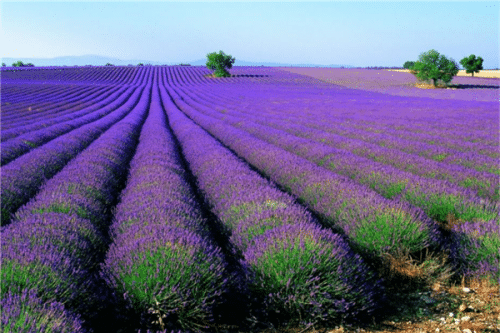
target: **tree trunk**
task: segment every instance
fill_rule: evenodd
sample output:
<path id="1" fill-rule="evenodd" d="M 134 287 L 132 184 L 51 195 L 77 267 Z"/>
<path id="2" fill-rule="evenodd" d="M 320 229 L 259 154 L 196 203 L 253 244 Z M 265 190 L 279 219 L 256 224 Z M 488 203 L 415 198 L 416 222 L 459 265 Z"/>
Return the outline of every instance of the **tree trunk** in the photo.
<path id="1" fill-rule="evenodd" d="M 472 77 L 474 77 L 474 70 L 472 73 Z"/>

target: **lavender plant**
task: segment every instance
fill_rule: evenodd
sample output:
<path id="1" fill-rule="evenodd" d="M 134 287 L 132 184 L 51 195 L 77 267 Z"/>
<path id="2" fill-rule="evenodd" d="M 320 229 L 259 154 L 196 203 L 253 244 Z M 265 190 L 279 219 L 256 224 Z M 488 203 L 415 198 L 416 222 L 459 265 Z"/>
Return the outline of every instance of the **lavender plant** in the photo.
<path id="1" fill-rule="evenodd" d="M 265 233 L 251 246 L 244 253 L 251 277 L 250 285 L 256 296 L 265 308 L 268 318 L 284 317 L 289 320 L 296 319 L 304 325 L 315 323 L 332 323 L 352 319 L 372 311 L 377 300 L 375 296 L 383 293 L 383 288 L 380 283 L 369 284 L 366 277 L 372 277 L 372 273 L 367 268 L 359 257 L 355 256 L 340 236 L 316 226 L 297 224 L 273 228 Z"/>
<path id="2" fill-rule="evenodd" d="M 466 222 L 456 225 L 452 228 L 451 253 L 451 257 L 455 264 L 455 267 L 459 274 L 468 278 L 478 278 L 485 277 L 491 279 L 493 282 L 500 283 L 500 224 L 498 219 L 485 222 Z"/>
<path id="3" fill-rule="evenodd" d="M 55 332 L 68 333 L 83 333 L 88 331 L 82 327 L 82 323 L 78 315 L 68 312 L 61 303 L 53 302 L 43 303 L 36 295 L 35 290 L 23 290 L 21 294 L 13 293 L 10 292 L 2 296 L 1 303 L 2 303 L 1 324 L 3 332 L 43 333 Z"/>
<path id="4" fill-rule="evenodd" d="M 198 330 L 207 328 L 207 324 L 213 321 L 212 315 L 213 307 L 225 290 L 227 282 L 225 275 L 226 269 L 221 251 L 199 236 L 187 230 L 167 225 L 150 225 L 126 240 L 122 240 L 126 245 L 119 247 L 112 246 L 107 254 L 105 279 L 119 294 L 123 294 L 132 307 L 143 314 L 143 319 L 147 324 L 165 329 L 168 322 L 176 324 L 184 329 Z"/>

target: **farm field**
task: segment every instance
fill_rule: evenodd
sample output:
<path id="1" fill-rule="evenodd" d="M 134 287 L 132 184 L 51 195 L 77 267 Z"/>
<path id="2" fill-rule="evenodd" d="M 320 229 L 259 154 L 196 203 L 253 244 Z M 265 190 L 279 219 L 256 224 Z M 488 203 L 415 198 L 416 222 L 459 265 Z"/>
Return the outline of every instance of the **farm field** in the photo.
<path id="1" fill-rule="evenodd" d="M 500 332 L 500 133 L 499 78 L 455 77 L 452 89 L 419 89 L 412 74 L 387 70 L 307 68 L 233 67 L 230 78 L 212 78 L 208 69 L 196 66 L 1 69 L 1 271 L 2 324 L 12 329 L 32 322 L 48 331 L 63 332 L 378 332 L 456 330 Z"/>

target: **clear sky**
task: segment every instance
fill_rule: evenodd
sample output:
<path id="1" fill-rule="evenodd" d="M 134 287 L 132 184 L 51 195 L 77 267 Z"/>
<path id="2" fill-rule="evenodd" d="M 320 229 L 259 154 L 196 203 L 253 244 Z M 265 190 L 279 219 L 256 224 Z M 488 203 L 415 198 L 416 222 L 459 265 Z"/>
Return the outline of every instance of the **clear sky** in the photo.
<path id="1" fill-rule="evenodd" d="M 485 68 L 499 68 L 500 38 L 500 1 L 483 2 L 387 1 L 354 2 L 344 1 L 312 2 L 241 2 L 237 1 L 161 2 L 131 2 L 127 1 L 101 2 L 92 1 L 80 2 L 61 1 L 43 2 L 1 0 L 1 14 L 0 57 L 45 58 L 76 55 L 101 55 L 127 60 L 137 59 L 170 62 L 188 62 L 206 58 L 207 53 L 223 50 L 227 54 L 244 61 L 304 64 L 368 66 L 401 66 L 406 60 L 417 60 L 419 54 L 433 49 L 457 61 L 471 54 L 483 57 Z"/>

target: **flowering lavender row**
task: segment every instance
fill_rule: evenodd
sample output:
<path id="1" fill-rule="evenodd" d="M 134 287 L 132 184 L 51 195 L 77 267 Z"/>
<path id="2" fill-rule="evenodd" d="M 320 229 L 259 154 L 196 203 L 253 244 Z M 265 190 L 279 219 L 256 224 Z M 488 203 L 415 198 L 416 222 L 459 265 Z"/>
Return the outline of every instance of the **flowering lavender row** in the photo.
<path id="1" fill-rule="evenodd" d="M 337 321 L 343 318 L 353 318 L 373 311 L 382 291 L 380 283 L 358 256 L 353 253 L 343 239 L 327 229 L 322 229 L 307 211 L 296 203 L 292 197 L 282 192 L 251 169 L 185 116 L 179 112 L 167 93 L 162 88 L 161 93 L 163 102 L 168 114 L 170 124 L 181 145 L 185 156 L 201 190 L 217 216 L 228 230 L 230 241 L 242 256 L 242 263 L 247 270 L 248 283 L 256 307 L 261 308 L 255 313 L 266 316 L 267 320 L 297 320 L 297 313 L 303 323 Z"/>
<path id="2" fill-rule="evenodd" d="M 381 133 L 379 130 L 372 134 L 363 129 L 357 129 L 351 125 L 343 126 L 338 124 L 332 125 L 326 125 L 318 121 L 309 121 L 305 122 L 300 122 L 301 132 L 308 136 L 312 133 L 322 137 L 320 140 L 329 140 L 324 136 L 334 135 L 334 138 L 341 136 L 353 139 L 353 144 L 363 145 L 363 147 L 384 151 L 385 150 L 399 150 L 413 155 L 412 160 L 416 162 L 427 163 L 435 161 L 445 163 L 445 165 L 438 163 L 437 169 L 445 171 L 446 164 L 456 164 L 461 165 L 467 168 L 473 168 L 479 171 L 484 171 L 499 174 L 498 159 L 500 153 L 491 146 L 475 146 L 474 151 L 462 151 L 435 145 L 431 143 L 418 142 L 416 137 L 411 140 L 409 138 L 393 136 L 387 132 Z M 416 165 L 415 170 L 423 170 L 420 166 Z M 441 138 L 440 142 L 446 143 L 447 139 Z M 380 158 L 389 161 L 386 156 Z M 464 168 L 460 168 L 456 170 L 467 170 Z M 400 160 L 407 160 L 403 158 Z"/>
<path id="3" fill-rule="evenodd" d="M 129 113 L 137 103 L 144 88 L 138 88 L 128 101 L 112 113 L 90 124 L 85 125 L 77 129 L 55 139 L 40 147 L 36 148 L 6 165 L 2 167 L 1 181 L 2 185 L 1 190 L 1 224 L 5 225 L 10 222 L 11 214 L 15 212 L 19 207 L 25 203 L 34 195 L 45 180 L 50 178 L 63 168 L 65 164 L 69 161 L 93 141 L 106 130 Z"/>
<path id="4" fill-rule="evenodd" d="M 498 180 L 496 176 L 485 172 L 474 171 L 458 166 L 447 165 L 446 163 L 427 159 L 365 142 L 357 139 L 347 139 L 342 135 L 337 135 L 307 128 L 307 127 L 278 120 L 274 121 L 267 118 L 265 122 L 256 117 L 245 117 L 238 120 L 253 118 L 255 123 L 266 124 L 265 128 L 273 127 L 282 130 L 275 133 L 289 133 L 304 139 L 294 139 L 296 144 L 307 144 L 310 148 L 309 152 L 313 153 L 317 157 L 315 146 L 326 148 L 333 145 L 332 158 L 336 152 L 342 153 L 351 152 L 354 159 L 359 158 L 359 163 L 363 163 L 369 167 L 370 163 L 374 168 L 386 166 L 389 173 L 401 173 L 400 179 L 407 179 L 409 172 L 418 176 L 420 187 L 426 187 L 425 183 L 433 182 L 435 180 L 442 180 L 449 184 L 454 184 L 458 192 L 464 191 L 459 187 L 472 189 L 481 197 L 495 201 L 499 199 L 499 193 Z M 346 160 L 335 164 L 336 168 L 362 168 L 358 163 L 351 164 Z M 227 109 L 220 117 L 227 117 Z M 360 174 L 365 174 L 371 169 L 365 169 Z M 252 123 L 246 122 L 245 126 L 250 128 Z M 391 183 L 397 183 L 398 179 L 392 179 Z M 325 163 L 326 154 L 321 161 Z M 359 138 L 364 133 L 357 133 Z M 393 192 L 392 196 L 399 194 Z M 240 113 L 231 112 L 236 115 Z M 405 172 L 400 170 L 410 171 Z"/>
<path id="5" fill-rule="evenodd" d="M 99 296 L 93 294 L 95 287 L 91 271 L 96 265 L 96 261 L 101 259 L 105 244 L 104 236 L 90 221 L 69 215 L 64 212 L 50 212 L 28 216 L 21 222 L 11 224 L 2 228 L 1 236 L 2 240 L 1 248 L 2 252 L 1 289 L 2 298 L 8 297 L 8 294 L 21 295 L 26 291 L 34 292 L 43 303 L 59 302 L 69 309 L 79 314 L 88 315 L 92 312 L 99 301 Z"/>
<path id="6" fill-rule="evenodd" d="M 52 111 L 56 113 L 62 109 L 63 110 L 74 105 L 89 101 L 91 96 L 100 90 L 99 87 L 83 87 L 75 91 L 66 91 L 60 94 L 50 96 L 49 94 L 46 95 L 44 101 L 40 103 L 33 101 L 27 109 L 14 110 L 13 112 L 8 113 L 2 112 L 2 119 L 9 127 L 13 127 L 20 123 L 27 122 L 38 116 L 46 115 L 47 113 L 50 115 L 47 111 Z M 31 96 L 28 95 L 24 97 L 29 100 Z M 25 110 L 29 110 L 29 114 L 25 114 Z"/>
<path id="7" fill-rule="evenodd" d="M 226 113 L 219 114 L 213 111 L 214 107 L 208 108 L 196 103 L 186 94 L 184 98 L 185 102 L 190 101 L 190 106 L 196 108 L 206 114 L 228 122 L 234 126 L 245 130 L 255 136 L 283 149 L 352 179 L 359 183 L 370 187 L 385 197 L 391 199 L 397 196 L 401 199 L 421 208 L 431 217 L 440 221 L 445 221 L 449 213 L 466 220 L 476 218 L 487 220 L 497 217 L 498 207 L 491 202 L 485 207 L 470 190 L 464 190 L 447 182 L 422 178 L 386 165 L 358 156 L 344 149 L 336 149 L 324 144 L 297 137 L 286 132 L 246 120 L 250 117 L 237 117 L 238 113 L 234 111 L 230 115 Z M 278 126 L 286 130 L 295 125 L 285 123 Z"/>
<path id="8" fill-rule="evenodd" d="M 347 178 L 325 170 L 310 162 L 275 146 L 258 139 L 244 132 L 213 118 L 208 117 L 196 112 L 179 98 L 175 98 L 176 104 L 193 119 L 239 155 L 304 202 L 324 219 L 331 227 L 338 227 L 345 232 L 360 251 L 373 252 L 379 255 L 384 252 L 395 254 L 398 250 L 405 249 L 411 252 L 418 251 L 436 243 L 438 239 L 437 225 L 421 210 L 404 202 L 385 199 L 368 188 L 358 184 Z"/>
<path id="9" fill-rule="evenodd" d="M 123 90 L 115 93 L 106 100 L 106 101 L 85 109 L 80 112 L 76 112 L 53 122 L 52 126 L 48 127 L 44 127 L 38 130 L 33 130 L 24 134 L 2 143 L 1 160 L 1 165 L 4 165 L 35 148 L 40 146 L 58 137 L 75 129 L 95 121 L 104 117 L 120 107 L 128 100 L 136 88 L 131 87 L 124 91 Z M 45 124 L 49 126 L 50 122 Z"/>
<path id="10" fill-rule="evenodd" d="M 40 67 L 23 70 L 9 71 L 2 69 L 2 80 L 8 81 L 14 79 L 34 82 L 41 81 L 55 81 L 100 82 L 126 84 L 130 84 L 135 79 L 137 74 L 148 70 L 148 68 L 127 67 L 123 66 L 118 67 L 96 66 L 88 68 L 47 68 Z"/>
<path id="11" fill-rule="evenodd" d="M 34 102 L 43 106 L 49 105 L 48 100 L 53 101 L 55 96 L 66 97 L 77 92 L 81 92 L 82 90 L 89 89 L 89 87 L 80 87 L 74 88 L 51 86 L 44 85 L 40 87 L 39 85 L 28 85 L 24 87 L 14 86 L 7 85 L 3 87 L 2 92 L 3 102 L 8 101 L 9 105 L 2 106 L 2 117 L 9 119 L 8 115 L 22 110 L 29 102 Z M 27 96 L 30 100 L 25 100 Z"/>
<path id="12" fill-rule="evenodd" d="M 477 119 L 472 113 L 480 113 L 482 118 L 486 117 L 494 119 L 498 112 L 495 104 L 489 103 L 478 104 L 469 102 L 465 105 L 450 101 L 438 101 L 432 100 L 412 99 L 390 96 L 378 95 L 376 99 L 368 100 L 369 95 L 365 91 L 346 89 L 335 89 L 313 88 L 295 92 L 292 98 L 299 103 L 294 103 L 292 108 L 287 104 L 287 118 L 304 116 L 304 112 L 313 113 L 327 123 L 331 123 L 348 119 L 352 120 L 351 124 L 361 123 L 374 128 L 384 127 L 390 124 L 398 129 L 404 128 L 403 135 L 411 131 L 413 126 L 419 126 L 418 130 L 427 132 L 436 124 L 438 131 L 434 134 L 441 137 L 447 137 L 447 132 L 454 133 L 454 138 L 463 140 L 465 136 L 469 136 L 468 140 L 489 140 L 491 145 L 498 146 L 498 139 L 491 141 L 491 135 L 498 137 L 498 122 L 487 122 Z M 239 86 L 235 85 L 224 88 L 224 94 L 249 98 L 253 99 L 253 109 L 265 109 L 277 104 L 280 108 L 282 103 L 286 103 L 290 100 L 289 92 L 278 85 L 269 87 L 263 90 L 256 86 Z M 415 104 L 419 106 L 417 110 L 435 109 L 436 116 L 432 119 L 422 118 L 426 113 L 415 112 Z M 454 110 L 452 115 L 447 112 L 450 108 L 455 109 L 459 108 L 466 111 L 461 113 Z M 486 127 L 491 128 L 490 134 L 485 135 Z M 459 114 L 457 119 L 451 119 L 453 114 Z M 462 124 L 462 129 L 459 125 L 462 119 L 468 119 Z M 373 109 L 374 105 L 381 105 L 384 107 Z M 336 112 L 332 113 L 332 105 L 334 105 Z M 448 113 L 444 116 L 440 108 Z M 365 98 L 357 98 L 360 93 Z M 392 103 L 395 109 L 389 109 Z M 296 109 L 300 105 L 304 105 L 300 109 Z M 407 100 L 413 100 L 410 105 Z M 205 91 L 212 87 L 206 87 Z M 376 113 L 370 111 L 376 109 Z M 260 96 L 256 100 L 255 96 Z M 463 129 L 467 129 L 465 134 Z M 473 133 L 473 137 L 468 135 Z"/>
<path id="13" fill-rule="evenodd" d="M 486 222 L 466 222 L 455 225 L 452 229 L 451 255 L 458 270 L 463 276 L 470 278 L 490 277 L 495 283 L 500 283 L 500 224 L 497 219 Z"/>
<path id="14" fill-rule="evenodd" d="M 361 129 L 367 132 L 378 133 L 384 132 L 385 134 L 402 139 L 406 139 L 409 143 L 415 141 L 425 145 L 427 149 L 438 148 L 446 148 L 466 152 L 475 152 L 495 158 L 499 157 L 500 155 L 495 148 L 498 144 L 491 135 L 483 130 L 474 131 L 470 128 L 460 130 L 456 132 L 463 134 L 457 137 L 446 133 L 444 130 L 440 132 L 423 129 L 414 125 L 411 127 L 400 124 L 393 126 L 386 124 L 369 123 L 371 124 L 351 124 L 353 127 Z M 402 147 L 398 149 L 405 150 L 411 147 Z M 421 151 L 418 153 L 427 153 L 427 151 Z M 411 149 L 406 151 L 412 152 Z"/>
<path id="15" fill-rule="evenodd" d="M 2 230 L 2 293 L 34 289 L 39 297 L 45 302 L 57 301 L 85 317 L 90 318 L 101 300 L 96 290 L 98 283 L 96 270 L 105 253 L 108 222 L 111 216 L 110 208 L 114 205 L 119 190 L 126 178 L 129 161 L 133 155 L 141 127 L 147 115 L 151 88 L 149 84 L 136 107 L 125 117 L 109 129 L 46 183 L 34 198 L 16 212 L 15 221 Z"/>
<path id="16" fill-rule="evenodd" d="M 412 133 L 409 125 L 414 126 L 416 122 L 412 119 L 410 123 L 407 116 L 399 121 L 394 120 L 397 115 L 404 114 L 409 114 L 402 110 L 396 114 L 391 114 L 391 119 L 384 119 L 378 114 L 370 114 L 369 120 L 363 121 L 356 118 L 346 118 L 345 113 L 331 112 L 332 106 L 329 100 L 325 100 L 322 94 L 316 94 L 315 98 L 312 102 L 308 99 L 303 108 L 298 107 L 300 104 L 287 108 L 287 119 L 295 119 L 299 118 L 318 125 L 324 130 L 333 125 L 336 127 L 340 122 L 344 123 L 349 120 L 348 124 L 350 129 L 356 128 L 366 131 L 373 131 L 377 133 L 392 134 L 402 137 L 408 136 L 408 139 L 419 141 L 429 140 L 433 144 L 437 146 L 449 144 L 443 130 L 444 126 L 443 122 L 439 120 L 441 131 L 434 134 L 433 138 L 419 132 L 427 132 L 430 125 L 429 120 L 425 120 L 424 127 L 418 129 L 418 133 Z M 464 149 L 477 150 L 492 157 L 498 157 L 498 139 L 492 140 L 493 136 L 498 137 L 498 133 L 495 135 L 494 131 L 498 132 L 498 126 L 493 130 L 492 134 L 486 135 L 484 130 L 471 132 L 471 125 L 468 121 L 465 133 L 463 129 L 457 132 L 458 138 L 460 138 L 452 149 L 462 150 Z M 258 109 L 259 113 L 265 110 L 266 116 L 274 116 L 269 112 L 277 102 L 269 103 L 269 99 L 261 98 L 253 101 L 252 106 L 248 112 L 250 114 L 255 114 L 255 110 Z M 470 140 L 488 139 L 491 141 L 489 145 L 478 145 L 471 142 L 463 142 L 464 135 L 474 134 L 470 137 Z M 304 113 L 306 107 L 312 107 L 306 112 L 312 112 L 321 119 L 317 119 L 308 116 L 304 117 Z M 278 90 L 274 95 L 286 97 L 286 91 Z M 341 109 L 339 102 L 338 97 L 333 101 L 336 109 Z M 190 89 L 197 89 L 204 94 L 208 93 L 209 89 L 205 88 L 201 90 L 196 87 L 190 87 Z M 448 126 L 456 131 L 456 119 Z M 220 92 L 211 92 L 209 98 L 212 99 L 214 95 L 220 96 Z M 234 106 L 243 111 L 241 103 L 236 102 Z M 356 105 L 355 108 L 363 111 L 363 106 Z M 231 95 L 233 90 L 227 90 L 225 94 Z M 241 91 L 234 91 L 235 96 L 237 94 L 241 95 Z M 280 110 L 276 116 L 281 116 L 283 112 Z M 481 114 L 484 117 L 486 110 L 482 110 Z M 399 130 L 402 126 L 406 129 L 403 131 Z M 299 98 L 294 95 L 294 100 Z M 388 123 L 394 124 L 388 127 Z M 447 116 L 446 120 L 451 122 Z M 232 99 L 227 102 L 232 103 Z M 460 146 L 461 141 L 464 145 Z M 261 93 L 259 90 L 259 98 Z M 484 120 L 480 123 L 484 124 Z M 355 96 L 348 96 L 351 98 Z"/>
<path id="17" fill-rule="evenodd" d="M 21 295 L 14 293 L 8 293 L 0 300 L 2 305 L 1 322 L 3 332 L 43 333 L 53 332 L 68 333 L 83 333 L 87 331 L 82 326 L 79 316 L 67 312 L 62 304 L 57 302 L 47 303 L 44 304 L 36 295 L 36 291 L 32 290 L 28 291 L 24 290 Z"/>
<path id="18" fill-rule="evenodd" d="M 114 241 L 109 250 L 102 268 L 102 276 L 111 288 L 124 297 L 128 305 L 146 321 L 143 325 L 163 327 L 169 322 L 184 329 L 196 329 L 213 321 L 213 307 L 222 300 L 222 296 L 230 282 L 224 259 L 219 248 L 211 244 L 207 227 L 207 221 L 202 218 L 200 208 L 185 178 L 185 173 L 172 136 L 166 127 L 166 119 L 160 103 L 157 85 L 155 81 L 148 117 L 143 127 L 136 152 L 130 164 L 130 171 L 126 187 L 121 194 L 120 202 L 116 208 L 110 234 Z M 152 320 L 157 325 L 151 325 Z"/>
<path id="19" fill-rule="evenodd" d="M 85 96 L 76 97 L 77 101 L 73 103 L 62 103 L 60 107 L 50 106 L 45 111 L 38 111 L 38 105 L 29 105 L 27 115 L 18 121 L 9 123 L 9 128 L 17 128 L 21 127 L 25 128 L 36 123 L 40 123 L 40 120 L 48 121 L 59 118 L 83 109 L 91 107 L 105 99 L 114 92 L 116 92 L 120 87 L 110 87 L 103 89 L 99 88 Z M 30 112 L 36 108 L 36 113 Z"/>
<path id="20" fill-rule="evenodd" d="M 339 121 L 345 121 L 345 118 L 339 117 L 329 114 L 327 119 L 322 115 L 319 119 L 312 117 L 303 117 L 303 109 L 298 113 L 289 108 L 287 111 L 287 120 L 295 119 L 293 123 L 328 132 L 331 132 L 351 138 L 360 138 L 364 141 L 383 146 L 391 146 L 386 148 L 394 148 L 423 156 L 447 163 L 460 164 L 469 168 L 472 167 L 479 171 L 486 171 L 498 174 L 500 172 L 498 166 L 498 158 L 500 154 L 497 147 L 476 144 L 462 141 L 456 142 L 454 148 L 446 148 L 441 146 L 449 143 L 443 137 L 431 137 L 423 135 L 406 137 L 408 132 L 399 134 L 397 137 L 393 136 L 394 130 L 386 130 L 376 123 L 371 123 L 364 126 L 357 126 L 356 123 L 349 122 L 347 126 L 340 126 Z M 231 101 L 220 103 L 230 107 L 236 108 L 241 112 L 247 113 L 250 117 L 259 118 L 262 122 L 264 114 L 266 122 L 270 119 L 282 120 L 283 111 L 279 112 L 275 115 L 269 112 L 262 107 L 254 106 L 250 111 L 242 111 L 241 104 Z M 206 89 L 200 89 L 196 87 L 190 87 L 190 90 L 198 91 L 200 97 L 207 94 Z M 213 94 L 209 94 L 204 100 L 199 102 L 205 104 L 206 101 L 213 103 Z M 373 134 L 367 133 L 367 129 L 376 132 Z M 462 152 L 462 149 L 472 150 L 469 152 Z M 418 141 L 426 141 L 431 141 L 428 143 Z M 257 115 L 254 110 L 259 110 Z M 382 130 L 384 134 L 380 134 Z"/>
<path id="21" fill-rule="evenodd" d="M 452 166 L 437 161 L 431 160 L 397 151 L 374 144 L 370 144 L 362 140 L 356 139 L 365 136 L 364 131 L 356 131 L 351 128 L 338 126 L 328 126 L 328 132 L 313 129 L 297 124 L 290 124 L 289 121 L 278 120 L 274 121 L 267 116 L 263 119 L 260 111 L 258 116 L 245 115 L 244 119 L 252 119 L 256 122 L 277 128 L 293 134 L 297 136 L 320 142 L 323 142 L 336 148 L 349 150 L 356 154 L 385 164 L 389 164 L 397 168 L 410 171 L 422 177 L 442 179 L 466 188 L 470 188 L 478 192 L 481 197 L 496 201 L 500 198 L 497 176 L 484 172 L 473 171 L 459 166 Z M 342 135 L 328 133 L 336 130 L 336 127 L 343 131 Z M 497 161 L 493 161 L 496 163 L 491 163 L 498 171 Z M 456 155 L 456 159 L 465 154 L 460 153 Z M 347 139 L 343 136 L 346 135 L 354 139 Z M 225 108 L 224 116 L 229 108 Z"/>
<path id="22" fill-rule="evenodd" d="M 126 86 L 122 88 L 117 87 L 117 89 L 111 89 L 107 91 L 101 96 L 95 100 L 93 104 L 80 110 L 70 109 L 62 115 L 57 116 L 52 119 L 43 118 L 34 123 L 22 125 L 12 129 L 2 131 L 1 138 L 2 142 L 4 142 L 26 133 L 36 131 L 65 121 L 72 120 L 87 114 L 88 113 L 94 111 L 111 103 L 127 90 Z"/>

